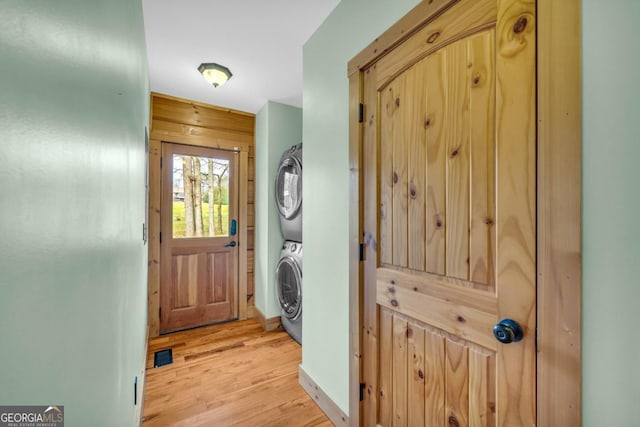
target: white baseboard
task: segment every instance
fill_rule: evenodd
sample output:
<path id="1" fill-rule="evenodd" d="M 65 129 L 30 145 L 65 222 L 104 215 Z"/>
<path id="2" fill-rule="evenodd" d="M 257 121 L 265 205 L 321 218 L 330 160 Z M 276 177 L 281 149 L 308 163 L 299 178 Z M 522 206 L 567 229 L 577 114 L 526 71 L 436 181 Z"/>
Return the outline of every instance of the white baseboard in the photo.
<path id="1" fill-rule="evenodd" d="M 311 397 L 314 401 L 327 416 L 336 427 L 347 427 L 349 424 L 348 416 L 340 409 L 303 369 L 302 366 L 299 366 L 299 383 L 303 388 Z"/>

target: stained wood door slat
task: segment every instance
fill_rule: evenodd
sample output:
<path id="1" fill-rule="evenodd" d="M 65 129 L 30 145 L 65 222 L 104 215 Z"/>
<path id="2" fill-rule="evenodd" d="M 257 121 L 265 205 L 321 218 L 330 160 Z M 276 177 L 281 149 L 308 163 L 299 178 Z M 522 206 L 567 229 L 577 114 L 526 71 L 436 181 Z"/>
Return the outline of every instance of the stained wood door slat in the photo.
<path id="1" fill-rule="evenodd" d="M 495 281 L 494 273 L 495 253 L 495 126 L 494 122 L 495 106 L 494 56 L 495 32 L 493 29 L 468 39 L 468 61 L 470 68 L 469 82 L 471 86 L 470 93 L 470 180 L 471 188 L 469 253 L 470 263 L 470 281 L 486 284 L 493 288 Z"/>
<path id="2" fill-rule="evenodd" d="M 489 381 L 491 374 L 494 370 L 492 364 L 495 363 L 495 358 L 489 353 L 471 349 L 469 353 L 469 427 L 486 427 L 495 425 L 494 415 L 495 411 L 495 397 L 493 394 L 493 382 Z"/>
<path id="3" fill-rule="evenodd" d="M 446 402 L 446 419 L 449 425 L 460 426 L 464 426 L 468 425 L 468 404 L 469 400 L 468 379 L 469 375 L 468 368 L 468 349 L 463 343 L 459 343 L 448 339 L 446 342 L 446 390 L 445 394 Z"/>
<path id="4" fill-rule="evenodd" d="M 444 134 L 445 107 L 446 97 L 445 90 L 447 82 L 445 69 L 446 57 L 446 52 L 438 52 L 425 59 L 426 70 L 427 112 L 426 122 L 427 166 L 426 233 L 426 271 L 431 273 L 445 275 L 445 249 L 446 189 L 445 185 L 446 171 L 445 164 L 446 154 Z"/>
<path id="5" fill-rule="evenodd" d="M 406 88 L 412 95 L 406 97 L 407 110 L 405 114 L 405 124 L 408 147 L 408 268 L 423 271 L 425 267 L 426 239 L 425 229 L 426 189 L 426 169 L 427 165 L 425 133 L 426 113 L 426 81 L 424 77 L 425 64 L 422 62 L 415 65 L 408 74 Z"/>
<path id="6" fill-rule="evenodd" d="M 379 383 L 379 408 L 378 419 L 380 424 L 384 426 L 391 426 L 393 422 L 393 340 L 393 316 L 389 310 L 380 310 L 379 326 L 380 330 L 379 365 L 380 372 Z"/>
<path id="7" fill-rule="evenodd" d="M 461 41 L 447 47 L 446 67 L 447 82 L 445 124 L 446 155 L 447 159 L 446 168 L 446 276 L 454 277 L 465 280 L 469 278 L 469 138 L 469 92 L 467 58 L 467 46 L 466 41 Z"/>
<path id="8" fill-rule="evenodd" d="M 393 190 L 392 211 L 392 233 L 393 255 L 392 260 L 394 265 L 406 267 L 408 263 L 407 248 L 408 234 L 408 202 L 407 153 L 408 133 L 407 124 L 411 119 L 411 113 L 407 104 L 409 97 L 409 86 L 412 72 L 411 70 L 396 79 L 394 83 L 394 93 L 391 107 L 393 111 L 391 121 L 392 130 L 391 139 L 393 154 L 392 159 L 393 163 L 392 176 Z"/>
<path id="9" fill-rule="evenodd" d="M 409 386 L 408 387 L 408 412 L 407 425 L 414 427 L 425 426 L 425 330 L 414 322 L 409 322 L 407 332 L 407 354 L 408 358 L 407 362 Z"/>
<path id="10" fill-rule="evenodd" d="M 381 117 L 380 130 L 380 159 L 385 159 L 380 164 L 380 204 L 379 209 L 380 213 L 379 224 L 380 258 L 381 263 L 389 264 L 393 263 L 393 187 L 394 183 L 393 170 L 393 164 L 388 160 L 393 159 L 393 123 L 392 119 L 395 111 L 394 102 L 394 94 L 395 86 L 391 85 L 380 92 L 380 113 Z"/>
<path id="11" fill-rule="evenodd" d="M 393 377 L 393 425 L 400 427 L 407 426 L 408 390 L 407 360 L 408 356 L 407 345 L 407 321 L 401 318 L 394 316 L 392 325 L 393 329 L 393 369 L 392 373 Z"/>

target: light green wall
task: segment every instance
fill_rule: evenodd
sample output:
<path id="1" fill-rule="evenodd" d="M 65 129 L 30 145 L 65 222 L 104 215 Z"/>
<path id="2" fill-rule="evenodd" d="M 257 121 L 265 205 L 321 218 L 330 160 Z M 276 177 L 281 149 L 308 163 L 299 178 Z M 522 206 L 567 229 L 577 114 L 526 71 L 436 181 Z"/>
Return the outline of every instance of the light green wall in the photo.
<path id="1" fill-rule="evenodd" d="M 144 129 L 148 119 L 148 75 L 141 0 L 94 0 L 90 2 L 66 0 L 0 0 L 2 19 L 0 31 L 0 404 L 64 404 L 67 426 L 133 426 L 140 406 L 133 407 L 133 377 L 142 375 L 146 332 L 146 247 L 141 240 L 144 217 Z"/>
<path id="2" fill-rule="evenodd" d="M 267 317 L 275 317 L 280 315 L 280 307 L 275 294 L 275 270 L 283 243 L 283 239 L 280 229 L 279 214 L 275 200 L 275 180 L 281 157 L 285 150 L 302 141 L 302 109 L 269 101 L 256 115 L 256 190 L 256 195 L 255 278 L 255 295 L 256 307 Z"/>
<path id="3" fill-rule="evenodd" d="M 303 194 L 304 277 L 303 282 L 303 368 L 344 412 L 348 414 L 348 312 L 348 233 L 349 211 L 348 122 L 348 89 L 347 62 L 396 21 L 417 4 L 418 0 L 342 0 L 327 19 L 304 46 L 303 95 L 303 137 L 304 141 Z"/>
<path id="4" fill-rule="evenodd" d="M 628 427 L 640 426 L 640 367 L 640 336 L 638 332 L 640 293 L 640 93 L 638 81 L 640 77 L 640 3 L 636 0 L 583 0 L 583 299 L 583 422 L 585 427 L 615 426 Z"/>

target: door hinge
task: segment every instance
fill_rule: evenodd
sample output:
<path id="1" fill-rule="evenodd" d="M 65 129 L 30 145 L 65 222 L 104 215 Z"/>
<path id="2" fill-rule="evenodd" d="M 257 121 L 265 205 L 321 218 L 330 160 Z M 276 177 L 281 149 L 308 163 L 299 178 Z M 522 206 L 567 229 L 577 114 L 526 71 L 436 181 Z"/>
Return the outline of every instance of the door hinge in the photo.
<path id="1" fill-rule="evenodd" d="M 364 105 L 365 104 L 361 103 L 359 105 L 359 123 L 363 123 L 364 121 Z"/>
<path id="2" fill-rule="evenodd" d="M 159 319 L 162 320 L 162 310 L 163 309 L 159 308 Z"/>
<path id="3" fill-rule="evenodd" d="M 159 243 L 162 243 L 162 232 L 160 232 L 159 235 Z"/>
<path id="4" fill-rule="evenodd" d="M 364 395 L 365 383 L 360 383 L 359 392 L 359 400 L 361 403 L 364 399 Z"/>
<path id="5" fill-rule="evenodd" d="M 160 157 L 160 168 L 164 167 L 163 166 L 163 157 Z"/>
<path id="6" fill-rule="evenodd" d="M 364 243 L 360 243 L 359 246 L 359 261 L 364 261 L 365 259 L 365 248 Z"/>

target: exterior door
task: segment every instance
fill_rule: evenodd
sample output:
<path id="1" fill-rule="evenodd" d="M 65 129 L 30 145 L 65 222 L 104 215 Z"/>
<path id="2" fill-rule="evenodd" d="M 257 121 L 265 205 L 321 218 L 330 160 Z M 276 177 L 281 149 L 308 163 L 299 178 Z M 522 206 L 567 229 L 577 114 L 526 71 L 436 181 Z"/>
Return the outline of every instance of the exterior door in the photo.
<path id="1" fill-rule="evenodd" d="M 536 170 L 535 1 L 510 0 L 450 0 L 422 29 L 363 70 L 364 93 L 363 170 L 364 242 L 367 250 L 364 269 L 363 358 L 364 405 L 362 419 L 365 426 L 531 426 L 535 425 L 536 346 Z M 502 319 L 511 319 L 522 328 L 522 339 L 512 325 L 493 330 Z"/>
<path id="2" fill-rule="evenodd" d="M 237 237 L 238 189 L 237 152 L 167 143 L 163 143 L 162 166 L 160 322 L 161 333 L 199 326 L 238 318 L 238 244 Z"/>

